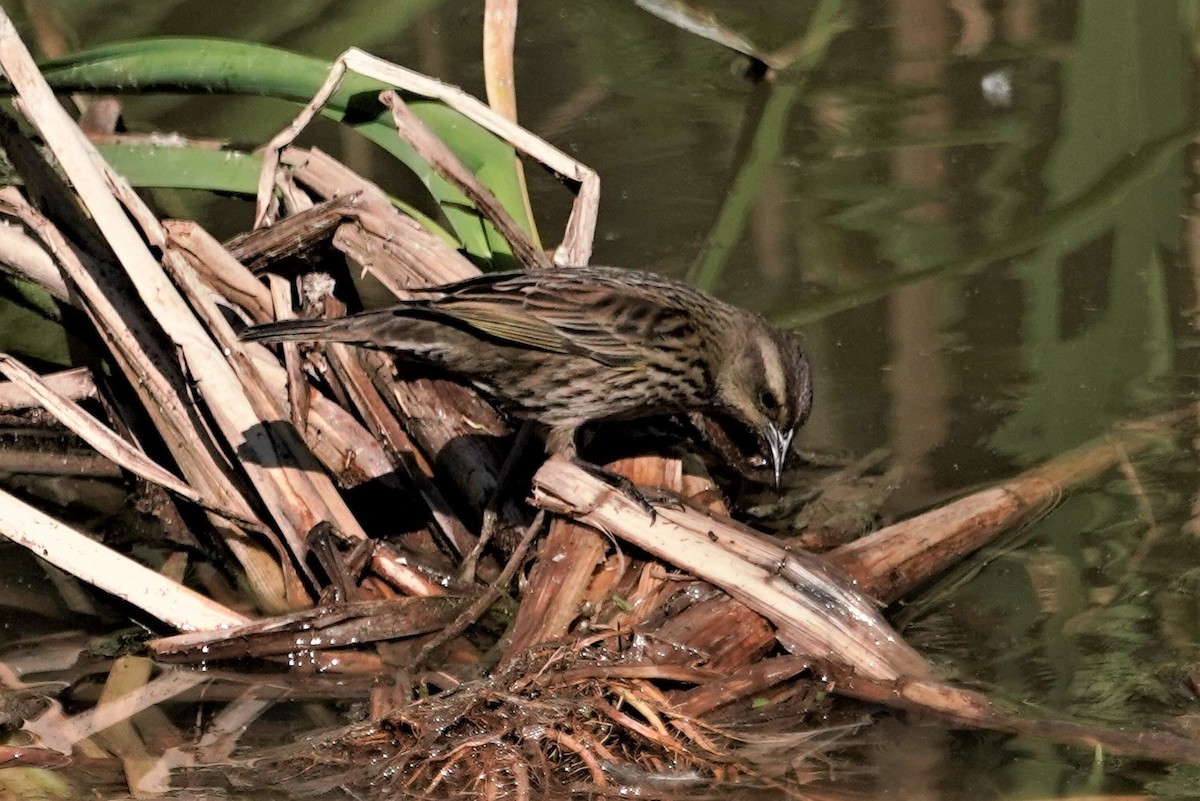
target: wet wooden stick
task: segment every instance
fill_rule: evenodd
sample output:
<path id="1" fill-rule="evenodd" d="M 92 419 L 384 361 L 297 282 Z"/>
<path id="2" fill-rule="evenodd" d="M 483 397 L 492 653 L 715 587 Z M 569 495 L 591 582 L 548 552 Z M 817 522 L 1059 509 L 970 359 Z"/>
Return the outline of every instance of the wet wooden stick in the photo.
<path id="1" fill-rule="evenodd" d="M 1173 428 L 1193 415 L 1189 408 L 1122 425 L 1112 432 L 1002 483 L 872 533 L 826 554 L 828 559 L 852 576 L 863 590 L 887 602 L 896 599 L 1032 515 L 1051 507 L 1065 492 L 1118 464 L 1123 453 L 1133 453 L 1169 436 Z"/>

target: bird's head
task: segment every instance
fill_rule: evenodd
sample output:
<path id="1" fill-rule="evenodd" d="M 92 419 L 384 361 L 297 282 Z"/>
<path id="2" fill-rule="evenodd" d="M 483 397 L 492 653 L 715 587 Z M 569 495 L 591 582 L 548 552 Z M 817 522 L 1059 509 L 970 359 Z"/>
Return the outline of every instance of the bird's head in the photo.
<path id="1" fill-rule="evenodd" d="M 718 397 L 726 413 L 757 438 L 761 461 L 770 463 L 775 484 L 778 488 L 794 435 L 807 419 L 812 405 L 812 385 L 809 361 L 796 334 L 777 329 L 763 321 L 729 332 L 732 342 L 716 380 Z"/>

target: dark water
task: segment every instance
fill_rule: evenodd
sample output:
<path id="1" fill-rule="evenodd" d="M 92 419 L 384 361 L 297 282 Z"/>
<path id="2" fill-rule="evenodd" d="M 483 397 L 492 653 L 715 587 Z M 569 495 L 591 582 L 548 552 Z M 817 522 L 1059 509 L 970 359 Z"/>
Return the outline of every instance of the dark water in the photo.
<path id="1" fill-rule="evenodd" d="M 907 0 L 832 4 L 840 24 L 811 66 L 758 86 L 743 78 L 746 60 L 618 0 L 581 4 L 528 0 L 522 4 L 516 63 L 522 122 L 600 172 L 604 195 L 594 261 L 649 269 L 692 280 L 804 332 L 817 368 L 817 408 L 804 434 L 805 446 L 861 453 L 885 446 L 906 474 L 887 511 L 899 517 L 1103 435 L 1116 421 L 1192 404 L 1197 374 L 1194 158 L 1198 16 L 1195 3 L 1115 0 L 1052 3 Z M 1109 725 L 1163 728 L 1185 725 L 1197 702 L 1186 680 L 1197 656 L 1196 453 L 1187 432 L 1130 461 L 1128 477 L 1115 470 L 1079 490 L 1013 540 L 904 606 L 911 638 L 950 675 L 1008 700 Z M 265 42 L 328 58 L 352 45 L 482 93 L 479 4 L 319 2 L 282 4 L 233 2 L 77 3 L 47 1 L 83 46 L 149 34 L 221 35 Z M 894 798 L 998 798 L 1134 792 L 1156 787 L 1165 795 L 1189 796 L 1188 769 L 1166 770 L 1034 741 L 891 722 L 878 726 L 872 756 Z M 204 135 L 269 136 L 291 115 L 287 106 L 164 97 L 130 102 L 130 125 Z M 704 6 L 765 51 L 780 48 L 806 34 L 813 3 L 729 1 Z M 534 177 L 533 196 L 544 240 L 556 240 L 568 198 L 549 181 Z M 373 158 L 361 145 L 319 128 L 315 138 L 370 175 Z M 250 220 L 214 221 L 236 231 Z"/>

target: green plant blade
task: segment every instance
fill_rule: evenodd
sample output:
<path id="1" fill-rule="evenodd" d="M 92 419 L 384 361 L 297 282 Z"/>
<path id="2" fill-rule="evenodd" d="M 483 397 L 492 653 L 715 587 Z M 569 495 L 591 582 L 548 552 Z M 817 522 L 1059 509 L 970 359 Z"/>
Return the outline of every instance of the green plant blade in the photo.
<path id="1" fill-rule="evenodd" d="M 305 104 L 315 93 L 331 69 L 329 63 L 268 46 L 220 39 L 164 38 L 112 44 L 43 63 L 46 78 L 56 90 L 116 94 L 136 92 L 221 93 L 264 96 Z M 483 222 L 464 195 L 433 172 L 429 165 L 397 137 L 388 114 L 376 98 L 386 85 L 356 74 L 348 74 L 323 111 L 326 116 L 349 126 L 399 159 L 423 182 L 440 207 L 465 250 L 474 257 L 511 267 L 513 261 L 508 246 L 489 224 Z M 440 103 L 415 97 L 408 99 L 415 113 L 443 140 L 527 231 L 531 230 L 524 208 L 512 148 L 473 122 Z"/>
<path id="2" fill-rule="evenodd" d="M 98 145 L 98 149 L 107 161 L 135 187 L 204 190 L 254 198 L 262 159 L 257 155 L 238 151 L 189 146 L 120 143 Z M 459 242 L 436 222 L 405 202 L 391 198 L 394 205 L 450 244 L 458 246 Z"/>

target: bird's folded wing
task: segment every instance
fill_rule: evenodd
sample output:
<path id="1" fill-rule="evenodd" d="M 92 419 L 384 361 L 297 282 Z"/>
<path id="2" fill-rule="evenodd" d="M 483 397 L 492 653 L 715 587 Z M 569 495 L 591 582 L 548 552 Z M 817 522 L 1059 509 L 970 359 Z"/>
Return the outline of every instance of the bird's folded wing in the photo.
<path id="1" fill-rule="evenodd" d="M 485 301 L 465 301 L 457 300 L 451 303 L 443 303 L 436 306 L 438 312 L 488 335 L 517 345 L 551 352 L 574 353 L 575 349 L 560 332 L 551 325 L 512 306 L 503 306 Z"/>
<path id="2" fill-rule="evenodd" d="M 644 360 L 639 351 L 630 347 L 631 342 L 618 336 L 600 320 L 573 313 L 555 313 L 555 309 L 530 304 L 520 306 L 510 303 L 498 303 L 488 300 L 447 299 L 435 304 L 438 311 L 485 334 L 521 347 L 586 357 L 610 366 L 632 366 Z"/>

